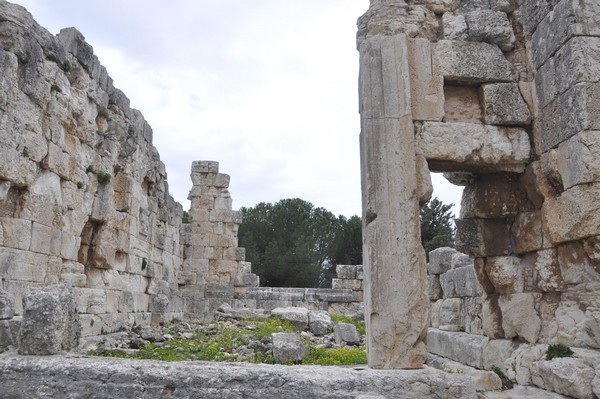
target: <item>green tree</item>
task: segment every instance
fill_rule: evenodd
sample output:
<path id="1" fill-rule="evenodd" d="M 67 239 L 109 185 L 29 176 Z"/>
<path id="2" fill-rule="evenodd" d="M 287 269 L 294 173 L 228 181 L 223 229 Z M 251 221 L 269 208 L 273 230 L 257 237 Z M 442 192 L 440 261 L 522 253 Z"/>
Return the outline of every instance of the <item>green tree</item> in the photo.
<path id="1" fill-rule="evenodd" d="M 329 256 L 338 226 L 337 218 L 330 212 L 322 208 L 314 208 L 312 204 L 300 199 L 285 199 L 274 204 L 260 203 L 254 207 L 242 208 L 244 220 L 240 227 L 238 234 L 240 246 L 246 248 L 246 259 L 253 263 L 253 271 L 260 276 L 262 285 L 288 287 L 318 287 L 322 282 L 323 265 Z"/>
<path id="2" fill-rule="evenodd" d="M 427 256 L 431 250 L 445 246 L 454 247 L 454 216 L 451 212 L 452 204 L 446 205 L 436 198 L 433 198 L 422 207 L 420 211 L 421 235 L 421 240 Z"/>

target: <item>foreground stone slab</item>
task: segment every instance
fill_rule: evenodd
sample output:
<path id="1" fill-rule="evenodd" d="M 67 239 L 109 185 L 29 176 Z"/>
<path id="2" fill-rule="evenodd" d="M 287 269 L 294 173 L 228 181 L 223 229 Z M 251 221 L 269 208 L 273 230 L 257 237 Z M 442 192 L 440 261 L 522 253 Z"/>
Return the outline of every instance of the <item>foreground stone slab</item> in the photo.
<path id="1" fill-rule="evenodd" d="M 431 399 L 477 398 L 476 388 L 471 376 L 448 373 L 428 367 L 418 370 L 375 370 L 366 368 L 260 365 L 240 363 L 184 362 L 166 362 L 85 357 L 81 356 L 21 357 L 12 352 L 0 354 L 0 379 L 3 397 L 17 399 L 39 397 L 90 397 L 91 393 L 96 398 L 143 398 L 147 399 L 168 397 L 175 398 L 285 398 L 289 399 L 322 398 L 378 398 Z"/>

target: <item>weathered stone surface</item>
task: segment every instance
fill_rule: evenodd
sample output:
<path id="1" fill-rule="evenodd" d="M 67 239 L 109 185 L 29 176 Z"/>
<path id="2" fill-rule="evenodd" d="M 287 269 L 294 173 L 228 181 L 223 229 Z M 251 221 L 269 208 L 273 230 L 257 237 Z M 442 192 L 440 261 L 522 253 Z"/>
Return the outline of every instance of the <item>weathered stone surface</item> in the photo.
<path id="1" fill-rule="evenodd" d="M 307 329 L 309 324 L 309 313 L 308 309 L 301 307 L 287 307 L 285 308 L 276 308 L 271 311 L 271 314 L 289 322 L 293 324 L 299 331 L 303 331 Z"/>
<path id="2" fill-rule="evenodd" d="M 532 382 L 538 387 L 572 397 L 584 399 L 593 399 L 595 396 L 592 389 L 592 382 L 595 376 L 594 368 L 589 366 L 584 360 L 575 358 L 556 358 L 549 361 L 544 360 L 533 363 L 531 370 L 531 374 Z"/>
<path id="3" fill-rule="evenodd" d="M 483 349 L 482 360 L 483 367 L 489 370 L 493 367 L 499 367 L 503 372 L 508 373 L 509 366 L 505 364 L 506 359 L 508 359 L 520 344 L 512 340 L 492 339 L 487 342 Z"/>
<path id="4" fill-rule="evenodd" d="M 348 323 L 336 323 L 334 326 L 334 336 L 337 344 L 342 345 L 345 343 L 349 345 L 359 345 L 361 341 L 360 337 L 354 324 Z"/>
<path id="5" fill-rule="evenodd" d="M 426 290 L 425 258 L 419 236 L 419 199 L 417 195 L 417 177 L 415 158 L 414 130 L 411 115 L 407 40 L 405 35 L 390 36 L 371 36 L 359 41 L 360 62 L 359 87 L 361 121 L 361 160 L 362 180 L 365 283 L 365 317 L 367 329 L 369 367 L 378 368 L 420 368 L 426 360 L 426 337 L 428 300 Z"/>
<path id="6" fill-rule="evenodd" d="M 443 122 L 452 122 L 475 123 L 480 124 L 483 120 L 483 111 L 480 99 L 479 90 L 473 86 L 466 86 L 450 85 L 446 84 L 444 87 L 444 113 Z"/>
<path id="7" fill-rule="evenodd" d="M 547 198 L 542 208 L 543 223 L 547 226 L 548 232 L 548 237 L 552 243 L 557 244 L 564 242 L 577 240 L 582 238 L 599 235 L 600 233 L 600 214 L 597 210 L 597 199 L 600 194 L 600 184 L 596 183 L 584 185 L 578 185 L 566 190 L 559 196 L 555 198 Z"/>
<path id="8" fill-rule="evenodd" d="M 531 114 L 520 92 L 519 87 L 516 83 L 497 83 L 493 84 L 486 84 L 482 86 L 482 97 L 485 123 L 496 125 L 528 125 L 531 121 Z"/>
<path id="9" fill-rule="evenodd" d="M 363 281 L 362 280 L 354 279 L 332 279 L 332 289 L 348 289 L 356 291 L 361 290 L 362 290 L 362 285 Z"/>
<path id="10" fill-rule="evenodd" d="M 428 331 L 427 342 L 428 350 L 433 353 L 459 362 L 477 368 L 483 368 L 483 349 L 488 342 L 488 338 L 480 335 L 470 334 L 459 332 L 449 332 L 431 328 Z"/>
<path id="11" fill-rule="evenodd" d="M 0 289 L 0 320 L 12 319 L 14 315 L 14 301 L 11 295 L 4 290 Z"/>
<path id="12" fill-rule="evenodd" d="M 460 297 L 471 297 L 480 296 L 482 293 L 481 287 L 475 275 L 474 266 L 463 267 L 449 271 L 440 276 L 440 281 L 442 288 L 443 294 L 445 298 Z"/>
<path id="13" fill-rule="evenodd" d="M 562 395 L 544 390 L 539 388 L 528 386 L 518 386 L 504 391 L 486 392 L 485 395 L 485 399 L 524 399 L 528 398 L 545 399 L 566 399 L 566 397 Z"/>
<path id="14" fill-rule="evenodd" d="M 450 171 L 458 169 L 467 171 L 472 170 L 504 171 L 509 172 L 523 172 L 530 156 L 530 147 L 528 135 L 524 130 L 517 128 L 503 128 L 492 126 L 469 123 L 449 123 L 425 122 L 420 132 L 417 136 L 417 145 L 429 162 L 430 168 L 435 171 Z"/>
<path id="15" fill-rule="evenodd" d="M 600 83 L 591 83 L 585 82 L 583 83 L 575 84 L 566 91 L 558 96 L 541 110 L 540 131 L 539 143 L 540 151 L 547 151 L 580 132 L 588 130 L 600 130 L 600 103 L 597 99 L 600 92 Z"/>
<path id="16" fill-rule="evenodd" d="M 24 312 L 19 337 L 19 353 L 29 355 L 52 355 L 64 350 L 70 350 L 78 347 L 81 328 L 76 308 L 75 297 L 72 289 L 69 285 L 63 284 L 46 287 L 23 296 Z"/>
<path id="17" fill-rule="evenodd" d="M 420 38 L 416 38 L 407 40 L 410 72 L 411 106 L 412 116 L 413 120 L 422 121 L 426 120 L 433 121 L 440 121 L 444 115 L 444 102 L 443 79 L 442 75 L 435 70 L 432 64 L 431 48 L 432 46 L 428 39 Z"/>
<path id="18" fill-rule="evenodd" d="M 520 337 L 531 343 L 536 343 L 538 339 L 541 327 L 541 320 L 535 308 L 535 294 L 527 293 L 518 293 L 507 296 L 501 296 L 499 299 L 499 304 L 502 314 L 502 327 L 505 333 L 506 338 Z"/>
<path id="19" fill-rule="evenodd" d="M 466 83 L 473 84 L 491 82 L 508 82 L 515 81 L 511 71 L 511 67 L 498 46 L 491 44 L 479 42 L 469 42 L 450 40 L 440 40 L 437 44 L 434 51 L 434 65 L 436 65 L 446 81 L 458 83 Z"/>
<path id="20" fill-rule="evenodd" d="M 309 318 L 309 328 L 312 333 L 319 336 L 326 334 L 328 330 L 332 324 L 331 318 L 328 312 L 324 311 L 310 311 L 308 316 Z"/>
<path id="21" fill-rule="evenodd" d="M 494 391 L 502 388 L 502 382 L 498 376 L 493 372 L 477 369 L 449 359 L 430 354 L 428 358 L 427 365 L 443 370 L 446 372 L 467 375 L 473 378 L 477 390 L 481 395 L 485 391 Z"/>
<path id="22" fill-rule="evenodd" d="M 600 5 L 593 1 L 585 1 L 580 4 L 569 1 L 559 1 L 551 11 L 544 13 L 544 5 L 531 14 L 540 15 L 544 18 L 540 21 L 531 38 L 532 48 L 534 48 L 532 60 L 535 67 L 538 68 L 571 37 L 576 36 L 598 36 L 600 32 Z M 533 8 L 539 5 L 529 1 Z"/>
<path id="23" fill-rule="evenodd" d="M 429 298 L 431 301 L 435 301 L 443 297 L 443 293 L 442 288 L 440 283 L 440 279 L 439 275 L 429 275 L 427 276 L 428 282 L 428 288 Z"/>
<path id="24" fill-rule="evenodd" d="M 339 279 L 355 279 L 356 277 L 356 272 L 357 266 L 355 265 L 336 265 L 336 274 Z"/>
<path id="25" fill-rule="evenodd" d="M 442 23 L 444 39 L 451 40 L 466 40 L 468 36 L 468 28 L 464 14 L 457 14 L 450 12 L 445 12 L 442 17 Z"/>
<path id="26" fill-rule="evenodd" d="M 468 39 L 477 42 L 484 42 L 498 45 L 504 51 L 508 51 L 512 50 L 515 41 L 515 37 L 511 25 L 505 12 L 489 10 L 475 10 L 466 13 L 465 17 L 468 28 Z"/>
<path id="27" fill-rule="evenodd" d="M 521 344 L 505 362 L 506 375 L 511 379 L 516 381 L 520 385 L 532 385 L 531 374 L 531 369 L 534 363 L 539 361 L 544 358 L 547 349 L 547 345 L 535 345 Z"/>
<path id="28" fill-rule="evenodd" d="M 518 257 L 512 256 L 506 257 L 491 257 L 486 260 L 485 269 L 490 282 L 492 283 L 496 292 L 503 294 L 510 294 L 523 292 L 524 284 L 524 279 L 521 265 L 521 261 Z"/>
<path id="29" fill-rule="evenodd" d="M 162 398 L 169 394 L 176 398 L 189 397 L 270 398 L 311 399 L 333 397 L 346 399 L 359 398 L 445 399 L 457 398 L 476 399 L 477 393 L 473 377 L 466 374 L 452 374 L 429 367 L 418 372 L 398 370 L 389 371 L 360 368 L 312 366 L 287 366 L 240 363 L 186 362 L 165 362 L 85 357 L 33 357 L 22 359 L 10 354 L 0 354 L 0 372 L 3 377 L 3 395 L 17 399 L 36 397 L 40 391 L 51 397 L 85 396 L 92 392 L 105 392 L 112 397 L 131 397 Z M 52 370 L 53 375 L 49 379 L 48 370 Z"/>
<path id="30" fill-rule="evenodd" d="M 300 339 L 300 335 L 293 333 L 272 333 L 273 349 L 273 356 L 276 361 L 280 363 L 294 362 L 295 363 L 300 361 L 305 357 L 306 350 Z"/>
<path id="31" fill-rule="evenodd" d="M 429 252 L 429 261 L 427 265 L 427 270 L 429 274 L 442 274 L 446 272 L 451 269 L 452 262 L 452 258 L 457 252 L 454 248 L 446 247 L 441 247 L 433 250 Z"/>
<path id="32" fill-rule="evenodd" d="M 439 309 L 439 329 L 446 331 L 462 331 L 462 300 L 459 298 L 449 298 L 443 300 Z"/>

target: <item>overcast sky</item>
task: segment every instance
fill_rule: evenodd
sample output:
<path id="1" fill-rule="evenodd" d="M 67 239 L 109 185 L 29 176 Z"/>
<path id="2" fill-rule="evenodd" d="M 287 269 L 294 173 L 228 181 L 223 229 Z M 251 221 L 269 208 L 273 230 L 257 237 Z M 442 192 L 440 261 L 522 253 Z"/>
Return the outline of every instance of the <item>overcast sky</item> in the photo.
<path id="1" fill-rule="evenodd" d="M 349 216 L 361 213 L 358 134 L 360 130 L 357 93 L 358 55 L 355 44 L 356 19 L 368 9 L 368 0 L 116 0 L 15 0 L 32 13 L 37 22 L 56 35 L 61 28 L 74 26 L 84 35 L 118 87 L 130 98 L 132 107 L 139 109 L 153 128 L 155 145 L 166 165 L 171 194 L 187 208 L 187 195 L 191 186 L 190 167 L 193 160 L 212 160 L 220 162 L 220 172 L 232 175 L 230 188 L 234 208 L 298 197 L 338 214 Z M 444 203 L 460 204 L 460 191 L 438 175 L 434 181 L 435 193 Z"/>

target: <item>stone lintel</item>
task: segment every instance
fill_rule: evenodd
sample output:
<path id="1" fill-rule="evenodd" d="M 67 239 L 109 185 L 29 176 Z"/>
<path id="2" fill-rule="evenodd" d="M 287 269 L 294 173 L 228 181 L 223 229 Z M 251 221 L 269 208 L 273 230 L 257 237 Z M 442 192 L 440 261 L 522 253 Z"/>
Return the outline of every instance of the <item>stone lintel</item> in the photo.
<path id="1" fill-rule="evenodd" d="M 418 149 L 426 158 L 432 171 L 444 172 L 449 171 L 498 172 L 523 172 L 530 159 L 530 144 L 529 137 L 526 131 L 520 128 L 509 128 L 470 123 L 457 123 L 424 122 L 421 130 L 417 135 L 417 143 Z"/>

